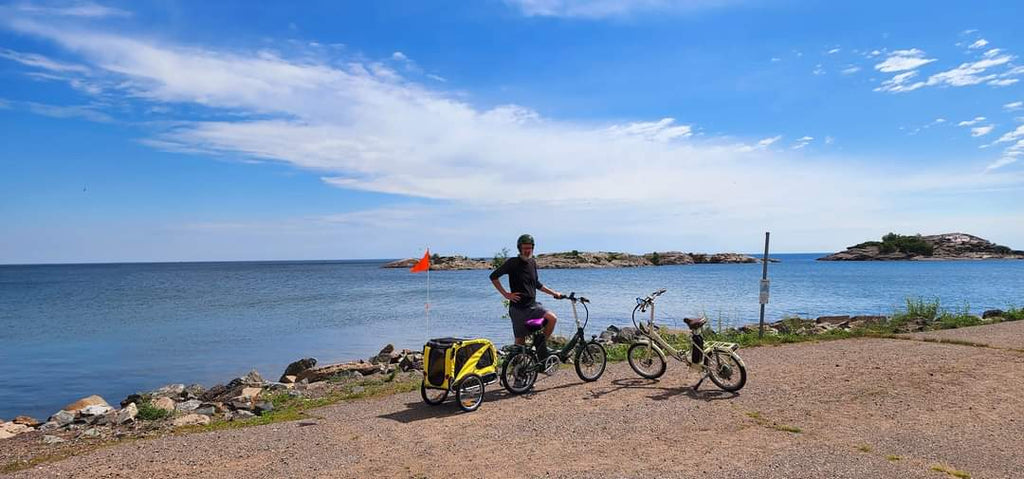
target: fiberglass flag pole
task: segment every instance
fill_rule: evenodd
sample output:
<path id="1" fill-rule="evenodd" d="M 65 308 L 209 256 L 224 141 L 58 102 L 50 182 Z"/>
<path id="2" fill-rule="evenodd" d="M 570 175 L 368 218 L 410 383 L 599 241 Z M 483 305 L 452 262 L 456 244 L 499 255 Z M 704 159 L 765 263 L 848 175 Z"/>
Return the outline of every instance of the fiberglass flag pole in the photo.
<path id="1" fill-rule="evenodd" d="M 429 281 L 430 259 L 429 246 L 424 255 L 410 270 L 410 272 L 415 273 L 426 271 L 427 275 L 427 301 L 425 305 L 425 314 L 427 322 L 428 334 L 429 336 L 429 323 L 430 315 L 429 311 L 430 307 L 430 285 Z"/>

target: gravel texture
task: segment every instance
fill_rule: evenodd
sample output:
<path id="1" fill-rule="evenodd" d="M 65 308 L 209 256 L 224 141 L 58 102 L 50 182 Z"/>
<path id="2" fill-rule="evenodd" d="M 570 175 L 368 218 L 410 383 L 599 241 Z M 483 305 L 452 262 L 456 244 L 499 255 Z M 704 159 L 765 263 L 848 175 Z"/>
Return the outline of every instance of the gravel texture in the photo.
<path id="1" fill-rule="evenodd" d="M 927 338 L 944 340 L 965 341 L 991 346 L 991 347 L 1024 351 L 1024 321 L 1013 321 L 989 325 L 909 334 L 907 336 L 916 339 L 922 339 Z"/>
<path id="2" fill-rule="evenodd" d="M 534 393 L 510 397 L 494 383 L 479 411 L 462 414 L 451 401 L 435 408 L 423 404 L 417 392 L 338 404 L 315 411 L 312 419 L 246 429 L 165 437 L 128 443 L 16 473 L 10 477 L 94 477 L 98 478 L 177 477 L 227 478 L 432 477 L 677 477 L 776 478 L 953 477 L 931 470 L 933 466 L 949 467 L 977 478 L 1024 478 L 1024 397 L 1024 352 L 896 339 L 858 339 L 739 350 L 749 369 L 748 385 L 737 394 L 723 393 L 707 380 L 696 393 L 690 388 L 698 375 L 673 360 L 661 381 L 640 380 L 625 363 L 610 364 L 604 376 L 595 383 L 581 383 L 570 367 L 539 381 Z M 964 329 L 964 340 L 994 336 L 1015 344 L 1024 343 L 1024 322 Z"/>

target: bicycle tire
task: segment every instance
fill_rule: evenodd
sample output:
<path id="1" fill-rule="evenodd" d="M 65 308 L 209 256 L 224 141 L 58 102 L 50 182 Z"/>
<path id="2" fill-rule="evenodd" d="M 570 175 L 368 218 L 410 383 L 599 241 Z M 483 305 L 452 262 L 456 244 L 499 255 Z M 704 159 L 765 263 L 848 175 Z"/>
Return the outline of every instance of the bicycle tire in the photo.
<path id="1" fill-rule="evenodd" d="M 660 377 L 665 373 L 667 365 L 664 355 L 660 350 L 647 343 L 633 343 L 627 351 L 627 360 L 632 369 L 640 376 L 649 379 L 656 379 Z"/>
<path id="2" fill-rule="evenodd" d="M 443 389 L 427 388 L 425 381 L 421 382 L 421 386 L 420 390 L 422 398 L 426 404 L 433 406 L 443 403 L 447 397 L 449 392 L 447 389 Z M 431 395 L 431 392 L 435 392 L 436 395 Z"/>
<path id="3" fill-rule="evenodd" d="M 743 388 L 746 382 L 747 374 L 745 367 L 738 355 L 731 351 L 713 350 L 707 355 L 706 364 L 708 375 L 712 381 L 720 388 L 728 392 L 736 392 Z M 721 358 L 728 358 L 724 363 Z"/>
<path id="4" fill-rule="evenodd" d="M 502 366 L 501 378 L 504 386 L 507 391 L 512 394 L 521 394 L 530 390 L 536 381 L 537 377 L 537 362 L 533 355 L 521 351 L 513 353 L 507 357 Z"/>
<path id="5" fill-rule="evenodd" d="M 475 374 L 470 374 L 463 378 L 456 389 L 456 401 L 461 410 L 467 412 L 471 412 L 477 410 L 483 402 L 485 391 L 485 385 L 481 377 Z"/>
<path id="6" fill-rule="evenodd" d="M 595 381 L 601 377 L 606 369 L 607 355 L 605 348 L 600 344 L 595 341 L 586 342 L 582 348 L 577 349 L 574 360 L 574 364 L 577 374 L 582 381 L 589 382 Z M 589 364 L 599 363 L 596 374 L 586 375 L 582 369 L 584 362 L 589 358 Z"/>

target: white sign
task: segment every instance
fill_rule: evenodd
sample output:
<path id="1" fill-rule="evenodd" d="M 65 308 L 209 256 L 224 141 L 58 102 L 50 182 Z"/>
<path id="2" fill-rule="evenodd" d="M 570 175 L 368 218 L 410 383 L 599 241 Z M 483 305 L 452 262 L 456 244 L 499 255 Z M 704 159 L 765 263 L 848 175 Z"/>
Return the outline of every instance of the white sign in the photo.
<path id="1" fill-rule="evenodd" d="M 766 279 L 762 279 L 760 282 L 760 289 L 759 300 L 760 304 L 766 304 L 769 302 L 769 298 L 770 280 Z"/>

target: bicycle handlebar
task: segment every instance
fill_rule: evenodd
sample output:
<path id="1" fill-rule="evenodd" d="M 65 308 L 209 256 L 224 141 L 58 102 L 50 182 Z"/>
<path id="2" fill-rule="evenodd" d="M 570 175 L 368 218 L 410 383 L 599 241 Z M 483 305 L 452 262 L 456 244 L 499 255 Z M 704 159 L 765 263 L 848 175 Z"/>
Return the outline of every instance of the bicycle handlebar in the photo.
<path id="1" fill-rule="evenodd" d="M 567 299 L 573 302 L 589 303 L 590 300 L 582 296 L 575 296 L 575 292 L 571 292 L 568 296 L 563 294 L 554 298 L 559 300 L 563 299 Z"/>

